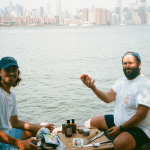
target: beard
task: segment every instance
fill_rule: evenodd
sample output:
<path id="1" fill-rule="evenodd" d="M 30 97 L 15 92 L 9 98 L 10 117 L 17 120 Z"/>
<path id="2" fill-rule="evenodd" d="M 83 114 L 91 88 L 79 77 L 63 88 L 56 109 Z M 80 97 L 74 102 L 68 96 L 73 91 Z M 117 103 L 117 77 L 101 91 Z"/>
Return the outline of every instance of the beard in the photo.
<path id="1" fill-rule="evenodd" d="M 6 80 L 5 78 L 5 80 L 1 77 L 0 79 L 2 80 L 0 82 L 3 83 L 8 86 L 12 86 L 16 80 L 16 78 L 14 79 L 8 79 Z"/>
<path id="2" fill-rule="evenodd" d="M 124 73 L 127 78 L 129 79 L 133 79 L 137 77 L 139 75 L 140 71 L 139 67 L 138 66 L 134 68 L 127 67 L 129 68 L 123 68 Z"/>

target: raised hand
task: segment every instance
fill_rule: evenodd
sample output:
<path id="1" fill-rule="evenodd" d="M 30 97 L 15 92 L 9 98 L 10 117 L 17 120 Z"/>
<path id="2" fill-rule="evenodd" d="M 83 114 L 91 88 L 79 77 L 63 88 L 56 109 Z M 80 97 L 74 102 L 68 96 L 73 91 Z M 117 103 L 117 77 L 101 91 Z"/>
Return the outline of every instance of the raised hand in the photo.
<path id="1" fill-rule="evenodd" d="M 53 127 L 56 125 L 52 124 L 47 123 L 49 124 L 44 125 L 44 127 L 49 129 L 51 133 L 55 128 Z"/>
<path id="2" fill-rule="evenodd" d="M 89 75 L 83 74 L 80 78 L 83 83 L 89 88 L 92 88 L 90 89 L 95 90 L 96 86 L 94 85 L 95 81 L 95 80 L 96 79 L 92 80 L 93 79 L 88 76 Z"/>

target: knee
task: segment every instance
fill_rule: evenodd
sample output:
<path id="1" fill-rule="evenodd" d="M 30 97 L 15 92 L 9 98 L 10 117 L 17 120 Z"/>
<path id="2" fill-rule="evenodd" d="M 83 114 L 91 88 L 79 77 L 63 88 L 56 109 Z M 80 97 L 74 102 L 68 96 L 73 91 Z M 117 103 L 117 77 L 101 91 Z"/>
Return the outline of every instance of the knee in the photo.
<path id="1" fill-rule="evenodd" d="M 122 140 L 116 139 L 115 138 L 113 145 L 114 143 L 114 150 L 128 150 L 127 145 L 127 143 L 120 141 Z"/>
<path id="2" fill-rule="evenodd" d="M 94 118 L 93 117 L 90 121 L 90 127 L 98 128 L 97 123 L 98 125 L 98 120 Z"/>
<path id="3" fill-rule="evenodd" d="M 99 115 L 101 116 L 96 116 L 91 119 L 90 122 L 90 126 L 93 127 L 98 128 L 104 130 L 108 130 L 108 127 L 107 126 L 103 115 Z"/>
<path id="4" fill-rule="evenodd" d="M 90 121 L 90 127 L 95 127 L 95 125 L 94 125 L 95 123 L 92 118 Z"/>

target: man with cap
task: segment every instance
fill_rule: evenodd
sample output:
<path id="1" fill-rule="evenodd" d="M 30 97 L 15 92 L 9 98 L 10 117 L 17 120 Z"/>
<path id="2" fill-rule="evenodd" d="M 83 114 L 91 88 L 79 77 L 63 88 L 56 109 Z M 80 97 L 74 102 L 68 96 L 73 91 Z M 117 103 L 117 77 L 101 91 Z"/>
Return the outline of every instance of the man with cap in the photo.
<path id="1" fill-rule="evenodd" d="M 108 135 L 115 137 L 114 144 L 114 150 L 128 150 L 136 148 L 148 142 L 150 142 L 149 137 L 150 139 L 150 110 L 149 112 L 150 104 L 150 81 L 140 72 L 141 68 L 141 59 L 139 54 L 134 52 L 126 52 L 122 58 L 123 69 L 125 76 L 116 81 L 116 82 L 112 87 L 108 93 L 102 91 L 97 88 L 94 83 L 96 81 L 89 77 L 82 82 L 88 87 L 96 94 L 98 98 L 107 103 L 115 102 L 115 106 L 114 115 L 110 114 L 111 115 L 102 115 L 93 117 L 90 121 L 90 126 L 98 128 L 102 130 L 108 130 Z"/>
<path id="2" fill-rule="evenodd" d="M 21 80 L 19 67 L 16 60 L 12 57 L 3 57 L 0 61 L 0 150 L 9 150 L 14 148 L 24 150 L 30 150 L 37 149 L 37 146 L 32 143 L 31 141 L 36 140 L 31 138 L 31 137 L 35 137 L 37 132 L 40 128 L 44 127 L 49 128 L 50 132 L 54 129 L 54 125 L 52 124 L 48 124 L 43 126 L 34 124 L 32 124 L 19 120 L 17 114 L 18 116 L 18 110 L 16 101 L 15 94 L 11 88 L 11 87 L 15 87 L 19 84 Z M 12 127 L 13 128 L 9 129 L 9 121 Z"/>

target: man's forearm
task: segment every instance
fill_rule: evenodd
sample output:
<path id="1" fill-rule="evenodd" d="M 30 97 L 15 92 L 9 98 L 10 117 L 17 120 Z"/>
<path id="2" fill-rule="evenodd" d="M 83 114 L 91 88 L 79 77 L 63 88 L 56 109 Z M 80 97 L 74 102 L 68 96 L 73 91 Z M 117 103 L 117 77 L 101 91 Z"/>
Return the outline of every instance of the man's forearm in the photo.
<path id="1" fill-rule="evenodd" d="M 136 114 L 126 122 L 122 124 L 122 126 L 124 129 L 128 129 L 134 127 L 140 123 L 143 119 L 137 117 Z"/>
<path id="2" fill-rule="evenodd" d="M 19 120 L 18 119 L 18 123 L 14 123 L 16 124 L 12 127 L 15 128 L 17 128 L 30 131 L 33 130 L 31 131 L 36 131 L 36 132 L 41 128 L 43 127 L 41 125 L 33 124 Z"/>
<path id="3" fill-rule="evenodd" d="M 17 147 L 21 144 L 21 140 L 15 138 L 11 136 L 10 136 L 4 132 L 0 130 L 0 142 L 8 144 L 13 145 Z"/>
<path id="4" fill-rule="evenodd" d="M 97 97 L 106 103 L 109 103 L 113 101 L 114 100 L 111 96 L 110 94 L 109 96 L 109 93 L 104 92 L 95 87 L 95 88 L 92 89 L 92 90 L 97 96 Z"/>
<path id="5" fill-rule="evenodd" d="M 147 114 L 149 110 L 149 108 L 148 107 L 140 106 L 139 107 L 137 113 L 131 117 L 128 121 L 122 124 L 122 126 L 124 129 L 128 129 L 136 126 L 137 125 L 146 118 Z"/>

